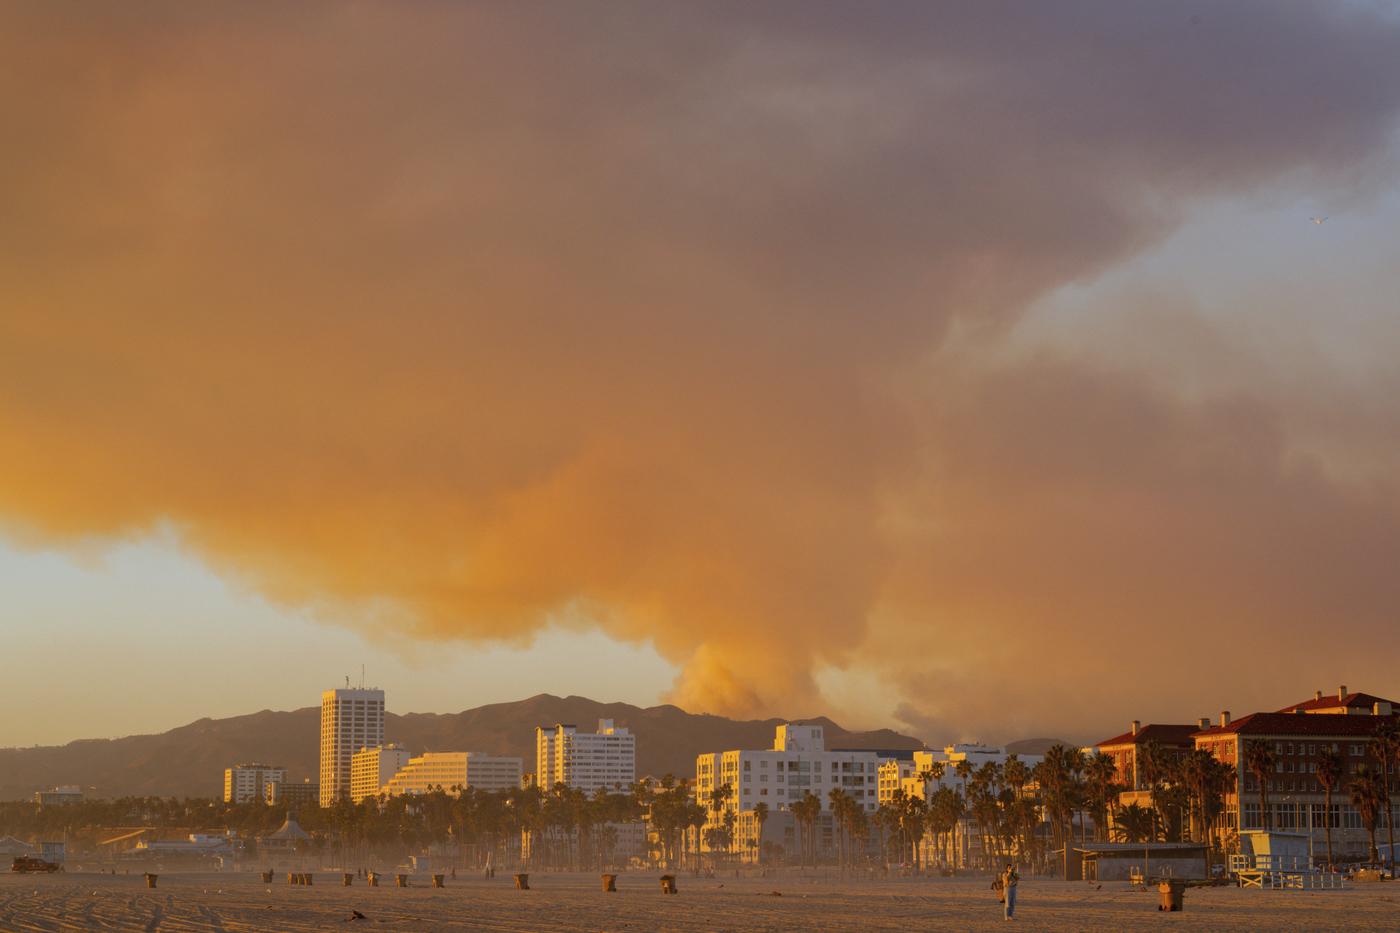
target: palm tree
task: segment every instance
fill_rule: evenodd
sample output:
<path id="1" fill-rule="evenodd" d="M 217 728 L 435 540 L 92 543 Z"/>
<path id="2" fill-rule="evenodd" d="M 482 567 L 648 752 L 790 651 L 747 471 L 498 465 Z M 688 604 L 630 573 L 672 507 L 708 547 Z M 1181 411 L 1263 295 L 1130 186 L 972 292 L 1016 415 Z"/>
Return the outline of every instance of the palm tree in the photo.
<path id="1" fill-rule="evenodd" d="M 951 838 L 963 814 L 964 808 L 963 798 L 951 787 L 940 787 L 928 803 L 928 818 L 937 843 L 940 836 Z M 940 845 L 940 852 L 944 851 Z M 952 858 L 950 853 L 950 863 Z"/>
<path id="2" fill-rule="evenodd" d="M 962 815 L 966 815 L 969 811 L 969 805 L 968 783 L 974 769 L 970 761 L 965 758 L 954 764 L 953 770 L 962 782 L 962 798 L 963 802 Z M 959 855 L 965 850 L 965 845 L 958 845 Z"/>
<path id="3" fill-rule="evenodd" d="M 1138 843 L 1147 841 L 1152 834 L 1155 817 L 1151 809 L 1142 806 L 1134 802 L 1119 808 L 1114 821 L 1113 834 L 1119 842 Z"/>
<path id="4" fill-rule="evenodd" d="M 1272 830 L 1272 817 L 1268 797 L 1268 780 L 1276 769 L 1277 759 L 1274 747 L 1271 743 L 1261 740 L 1250 740 L 1245 747 L 1245 765 L 1256 778 L 1261 813 L 1262 827 L 1266 830 Z"/>
<path id="5" fill-rule="evenodd" d="M 806 854 L 810 851 L 814 866 L 816 860 L 815 827 L 820 814 L 821 802 L 809 789 L 802 798 L 791 804 L 790 809 L 799 827 L 802 831 L 801 862 L 805 867 Z"/>
<path id="6" fill-rule="evenodd" d="M 1379 858 L 1375 836 L 1382 806 L 1387 804 L 1382 776 L 1363 764 L 1358 767 L 1356 776 L 1350 784 L 1351 801 L 1356 808 L 1369 835 L 1371 861 L 1378 864 Z"/>
<path id="7" fill-rule="evenodd" d="M 1388 847 L 1388 866 L 1393 877 L 1394 871 L 1394 840 L 1392 810 L 1389 802 L 1391 763 L 1400 751 L 1400 728 L 1393 718 L 1386 717 L 1377 723 L 1374 736 L 1370 743 L 1372 752 L 1378 758 L 1381 765 L 1382 782 L 1385 795 L 1385 819 Z"/>
<path id="8" fill-rule="evenodd" d="M 849 851 L 848 841 L 852 841 L 856 830 L 857 816 L 862 810 L 853 797 L 840 787 L 831 789 L 828 795 L 833 823 L 838 845 L 838 865 L 843 869 L 848 862 L 854 862 L 853 853 Z"/>
<path id="9" fill-rule="evenodd" d="M 1048 749 L 1043 760 L 1037 765 L 1035 771 L 1040 783 L 1055 834 L 1055 841 L 1067 848 L 1072 842 L 1073 815 L 1077 804 L 1078 774 L 1083 764 L 1083 755 L 1077 750 L 1057 743 Z"/>
<path id="10" fill-rule="evenodd" d="M 1325 801 L 1324 808 L 1324 824 L 1328 864 L 1329 868 L 1334 864 L 1333 857 L 1331 829 L 1331 804 L 1333 791 L 1340 783 L 1345 772 L 1345 762 L 1338 750 L 1333 745 L 1325 745 L 1317 762 L 1316 779 L 1323 788 Z"/>
<path id="11" fill-rule="evenodd" d="M 762 846 L 763 844 L 764 828 L 770 813 L 770 809 L 767 802 L 759 801 L 754 808 L 754 818 L 757 828 L 758 858 L 758 862 L 761 866 L 763 860 Z"/>
<path id="12" fill-rule="evenodd" d="M 714 787 L 709 794 L 708 804 L 713 817 L 712 822 L 719 823 L 722 818 L 720 814 L 726 810 L 727 803 L 734 795 L 733 785 L 727 782 Z M 714 856 L 712 855 L 712 868 L 713 866 Z"/>
<path id="13" fill-rule="evenodd" d="M 906 853 L 910 856 L 916 872 L 922 870 L 921 844 L 927 820 L 927 800 L 917 796 L 909 795 L 903 798 L 900 816 L 906 844 Z"/>
<path id="14" fill-rule="evenodd" d="M 1117 771 L 1117 764 L 1113 757 L 1101 751 L 1095 751 L 1085 763 L 1085 772 L 1090 792 L 1089 798 L 1093 806 L 1097 837 L 1106 840 L 1109 818 L 1113 811 L 1118 786 L 1115 782 Z"/>

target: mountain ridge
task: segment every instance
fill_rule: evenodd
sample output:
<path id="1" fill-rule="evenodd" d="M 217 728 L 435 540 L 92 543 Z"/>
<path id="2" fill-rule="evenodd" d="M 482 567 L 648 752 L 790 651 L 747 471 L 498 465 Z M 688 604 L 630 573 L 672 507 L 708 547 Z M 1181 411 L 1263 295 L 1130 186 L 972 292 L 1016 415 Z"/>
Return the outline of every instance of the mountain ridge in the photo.
<path id="1" fill-rule="evenodd" d="M 208 797 L 221 795 L 223 770 L 236 763 L 254 761 L 287 768 L 289 781 L 317 775 L 319 706 L 286 711 L 266 710 L 219 719 L 204 717 L 166 731 L 105 739 L 78 739 L 63 745 L 0 749 L 0 799 L 19 799 L 56 784 L 77 784 L 95 796 L 151 795 Z M 427 750 L 470 750 L 521 757 L 526 771 L 534 767 L 534 728 L 562 722 L 592 730 L 598 719 L 610 719 L 637 734 L 637 774 L 692 774 L 696 755 L 725 749 L 770 747 L 775 726 L 784 722 L 823 724 L 829 748 L 906 749 L 923 747 L 922 741 L 889 729 L 850 731 L 826 717 L 737 720 L 711 714 L 687 712 L 669 703 L 650 707 L 541 693 L 522 700 L 489 704 L 452 713 L 385 713 L 385 740 L 402 744 L 415 755 Z"/>

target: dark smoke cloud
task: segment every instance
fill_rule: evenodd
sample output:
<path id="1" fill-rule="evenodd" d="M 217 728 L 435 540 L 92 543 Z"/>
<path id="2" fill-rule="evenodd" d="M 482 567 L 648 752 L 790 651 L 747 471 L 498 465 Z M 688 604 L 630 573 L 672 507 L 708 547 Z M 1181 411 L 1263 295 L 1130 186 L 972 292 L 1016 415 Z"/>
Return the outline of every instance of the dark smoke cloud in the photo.
<path id="1" fill-rule="evenodd" d="M 43 540 L 132 535 L 168 520 L 205 559 L 278 599 L 406 625 L 422 637 L 526 639 L 550 619 L 594 623 L 685 664 L 676 699 L 716 712 L 771 710 L 817 700 L 813 670 L 860 662 L 910 680 L 935 667 L 1034 704 L 1083 694 L 1066 681 L 1131 605 L 1191 643 L 1224 626 L 1281 665 L 1310 654 L 1270 640 L 1269 625 L 1301 634 L 1305 607 L 1369 632 L 1395 596 L 1371 550 L 1395 545 L 1394 491 L 1347 492 L 1321 472 L 1285 467 L 1287 438 L 1267 399 L 1222 400 L 1190 409 L 1123 374 L 1035 361 L 992 366 L 1003 333 L 1048 289 L 1093 275 L 1155 243 L 1203 198 L 1296 185 L 1355 188 L 1385 177 L 1400 88 L 1400 27 L 1354 6 L 1307 4 L 606 4 L 510 4 L 8 6 L 0 24 L 0 95 L 9 125 L 0 161 L 0 516 Z M 1064 717 L 945 701 L 975 724 Z M 1163 697 L 1181 684 L 1163 672 L 1103 686 Z"/>

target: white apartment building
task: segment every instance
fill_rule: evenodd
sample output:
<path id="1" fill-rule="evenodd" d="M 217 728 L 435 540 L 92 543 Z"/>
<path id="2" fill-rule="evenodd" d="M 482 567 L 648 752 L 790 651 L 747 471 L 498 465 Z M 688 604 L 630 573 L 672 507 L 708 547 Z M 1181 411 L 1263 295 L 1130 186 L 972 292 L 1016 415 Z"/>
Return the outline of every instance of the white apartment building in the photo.
<path id="1" fill-rule="evenodd" d="M 772 750 L 735 750 L 699 755 L 696 767 L 696 801 L 707 809 L 707 827 L 722 824 L 725 811 L 736 814 L 736 850 L 747 853 L 756 850 L 757 821 L 753 809 L 760 803 L 766 803 L 771 815 L 788 809 L 810 791 L 821 803 L 824 838 L 831 836 L 827 815 L 831 810 L 830 791 L 840 788 L 870 814 L 878 808 L 879 753 L 871 750 L 825 750 L 823 727 L 790 723 L 777 726 Z M 718 812 L 712 808 L 712 792 L 726 783 L 733 787 L 733 795 Z M 780 819 L 765 827 L 765 838 L 781 831 L 786 823 Z"/>
<path id="2" fill-rule="evenodd" d="M 382 791 L 389 796 L 404 794 L 423 794 L 438 788 L 451 792 L 453 788 L 471 787 L 488 791 L 504 790 L 520 786 L 522 759 L 516 757 L 494 756 L 479 752 L 427 752 L 421 756 L 413 757 L 384 784 Z"/>
<path id="3" fill-rule="evenodd" d="M 601 719 L 596 733 L 582 733 L 572 724 L 556 724 L 553 728 L 536 727 L 536 781 L 542 789 L 548 790 L 560 783 L 592 793 L 601 787 L 610 790 L 626 790 L 635 780 L 635 736 L 626 728 L 615 726 L 613 720 Z"/>
<path id="4" fill-rule="evenodd" d="M 349 797 L 351 790 L 351 766 L 354 753 L 362 748 L 381 746 L 384 742 L 384 691 L 374 688 L 336 688 L 322 693 L 320 749 L 320 804 L 325 808 L 343 796 Z"/>
<path id="5" fill-rule="evenodd" d="M 966 761 L 973 771 L 988 763 L 1003 766 L 1011 755 L 1005 748 L 974 743 L 956 743 L 939 750 L 927 749 L 914 751 L 912 763 L 884 761 L 881 766 L 879 787 L 881 803 L 889 802 L 895 790 L 902 789 L 907 796 L 928 799 L 941 785 L 961 790 L 963 782 L 957 771 L 960 762 Z M 1043 755 L 1018 755 L 1017 758 L 1028 768 L 1033 768 L 1043 760 Z M 940 777 L 926 782 L 921 775 L 936 772 L 941 765 L 942 773 Z"/>
<path id="6" fill-rule="evenodd" d="M 377 797 L 393 776 L 407 765 L 410 759 L 409 752 L 400 745 L 391 743 L 387 745 L 362 748 L 352 756 L 350 794 L 351 803 L 357 803 L 368 797 Z"/>
<path id="7" fill-rule="evenodd" d="M 267 784 L 285 782 L 286 772 L 284 768 L 255 763 L 237 764 L 224 770 L 224 802 L 240 804 L 256 800 L 261 801 L 265 799 Z"/>

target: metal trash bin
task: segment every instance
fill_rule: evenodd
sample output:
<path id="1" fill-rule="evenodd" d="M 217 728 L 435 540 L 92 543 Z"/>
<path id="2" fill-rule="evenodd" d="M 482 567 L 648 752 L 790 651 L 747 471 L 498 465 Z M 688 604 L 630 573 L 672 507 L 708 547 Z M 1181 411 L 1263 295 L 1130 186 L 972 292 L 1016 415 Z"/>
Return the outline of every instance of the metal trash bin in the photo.
<path id="1" fill-rule="evenodd" d="M 1159 896 L 1159 911 L 1172 912 L 1178 912 L 1183 910 L 1183 898 L 1185 887 L 1184 881 L 1171 879 L 1160 881 L 1158 886 Z"/>

